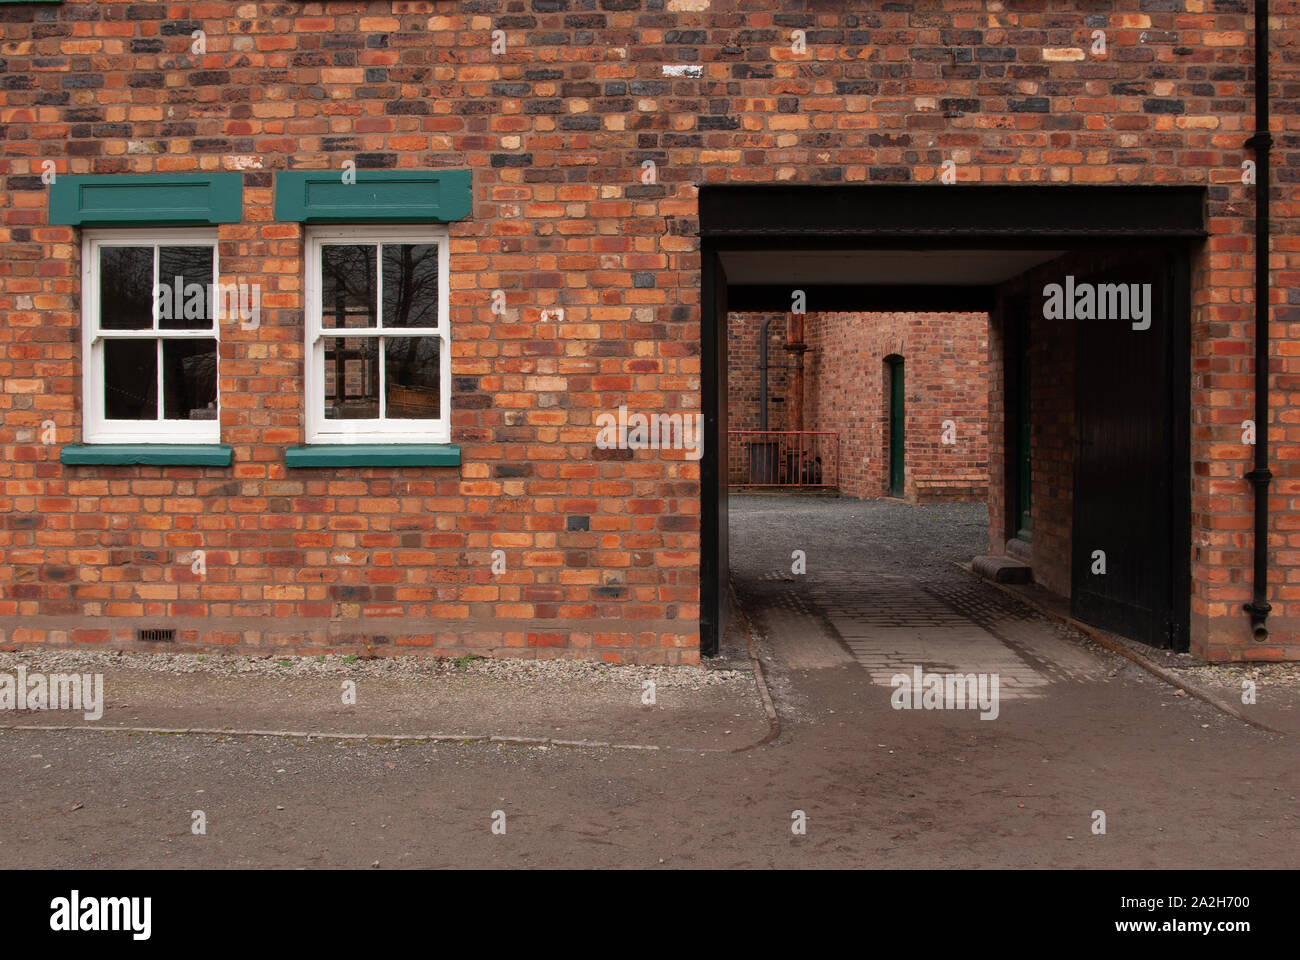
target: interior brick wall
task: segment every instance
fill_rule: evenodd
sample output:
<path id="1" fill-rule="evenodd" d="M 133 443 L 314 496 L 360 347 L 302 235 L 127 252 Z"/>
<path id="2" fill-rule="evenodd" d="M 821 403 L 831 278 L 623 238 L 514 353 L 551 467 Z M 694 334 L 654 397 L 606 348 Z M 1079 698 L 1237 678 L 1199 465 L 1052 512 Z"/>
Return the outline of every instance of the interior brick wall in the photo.
<path id="1" fill-rule="evenodd" d="M 837 438 L 839 493 L 860 498 L 888 496 L 888 381 L 883 359 L 894 354 L 905 360 L 905 498 L 909 500 L 982 499 L 987 493 L 987 318 L 982 314 L 816 313 L 805 314 L 804 393 L 804 430 L 830 432 Z M 792 430 L 788 379 L 795 359 L 787 351 L 789 314 L 731 314 L 728 325 L 728 430 L 758 430 L 760 385 L 758 341 L 764 317 L 769 317 L 769 430 Z M 744 446 L 733 436 L 729 445 L 731 482 L 745 482 Z M 941 443 L 942 423 L 954 420 L 954 444 Z"/>
<path id="2" fill-rule="evenodd" d="M 764 317 L 772 317 L 768 330 L 768 430 L 787 430 L 788 356 L 784 348 L 787 342 L 787 314 L 733 313 L 728 316 L 728 429 L 733 430 L 759 430 L 761 421 L 760 408 L 761 381 L 759 341 Z"/>
<path id="3" fill-rule="evenodd" d="M 889 495 L 889 402 L 885 358 L 903 357 L 905 394 L 904 451 L 905 499 L 912 501 L 942 499 L 981 499 L 986 495 L 988 456 L 986 429 L 988 411 L 987 318 L 984 314 L 850 313 L 808 314 L 806 366 L 807 429 L 836 431 L 839 435 L 841 493 L 862 498 Z M 945 421 L 953 421 L 953 444 L 941 442 Z"/>

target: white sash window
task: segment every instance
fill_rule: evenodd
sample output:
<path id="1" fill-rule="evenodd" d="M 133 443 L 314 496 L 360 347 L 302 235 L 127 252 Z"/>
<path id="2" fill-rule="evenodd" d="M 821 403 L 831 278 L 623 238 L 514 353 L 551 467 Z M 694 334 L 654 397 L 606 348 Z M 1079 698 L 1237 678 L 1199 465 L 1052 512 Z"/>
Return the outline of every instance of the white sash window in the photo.
<path id="1" fill-rule="evenodd" d="M 215 443 L 219 442 L 217 237 L 215 230 L 139 230 L 87 231 L 83 238 L 82 300 L 83 332 L 84 441 L 88 443 Z"/>
<path id="2" fill-rule="evenodd" d="M 450 441 L 450 365 L 448 303 L 448 236 L 445 228 L 404 226 L 386 227 L 315 228 L 307 239 L 306 398 L 307 443 L 446 443 Z"/>

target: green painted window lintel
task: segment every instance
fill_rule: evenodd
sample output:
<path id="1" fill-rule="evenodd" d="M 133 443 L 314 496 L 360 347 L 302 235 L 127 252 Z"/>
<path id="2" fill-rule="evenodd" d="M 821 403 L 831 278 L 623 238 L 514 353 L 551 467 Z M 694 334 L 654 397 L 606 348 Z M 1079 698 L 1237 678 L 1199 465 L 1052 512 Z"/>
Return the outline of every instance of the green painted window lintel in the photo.
<path id="1" fill-rule="evenodd" d="M 345 182 L 343 170 L 297 171 L 277 171 L 275 175 L 275 219 L 279 222 L 297 222 L 307 224 L 340 223 L 401 223 L 450 222 L 467 218 L 472 211 L 472 179 L 470 170 L 436 169 L 413 169 L 409 170 L 354 170 L 355 182 Z"/>
<path id="2" fill-rule="evenodd" d="M 141 465 L 230 466 L 233 458 L 232 446 L 224 444 L 76 444 L 64 446 L 60 453 L 60 461 L 66 465 Z"/>
<path id="3" fill-rule="evenodd" d="M 285 457 L 286 466 L 291 468 L 314 467 L 422 466 L 458 466 L 461 462 L 461 449 L 457 444 L 315 444 L 288 448 Z"/>
<path id="4" fill-rule="evenodd" d="M 209 225 L 240 222 L 242 218 L 243 176 L 238 173 L 185 173 L 179 174 L 107 175 L 58 175 L 50 187 L 49 224 L 89 227 L 176 225 Z"/>

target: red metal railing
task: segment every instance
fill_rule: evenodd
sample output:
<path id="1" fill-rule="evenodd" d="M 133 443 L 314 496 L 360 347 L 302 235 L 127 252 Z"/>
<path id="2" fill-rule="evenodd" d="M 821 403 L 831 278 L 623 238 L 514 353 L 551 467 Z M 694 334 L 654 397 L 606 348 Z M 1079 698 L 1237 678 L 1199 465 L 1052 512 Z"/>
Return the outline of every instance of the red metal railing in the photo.
<path id="1" fill-rule="evenodd" d="M 826 431 L 783 431 L 737 430 L 728 432 L 728 484 L 740 486 L 829 487 L 838 486 L 838 462 L 839 442 L 837 433 Z"/>

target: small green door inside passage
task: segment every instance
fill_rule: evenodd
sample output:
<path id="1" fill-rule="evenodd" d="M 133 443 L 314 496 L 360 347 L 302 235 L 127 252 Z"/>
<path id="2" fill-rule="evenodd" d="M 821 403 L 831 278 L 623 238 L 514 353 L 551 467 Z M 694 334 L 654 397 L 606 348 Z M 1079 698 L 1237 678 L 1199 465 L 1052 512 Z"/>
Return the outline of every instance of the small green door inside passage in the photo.
<path id="1" fill-rule="evenodd" d="M 901 498 L 904 494 L 904 432 L 905 410 L 904 370 L 902 358 L 892 358 L 888 360 L 890 381 L 889 438 L 889 491 L 891 496 Z"/>

